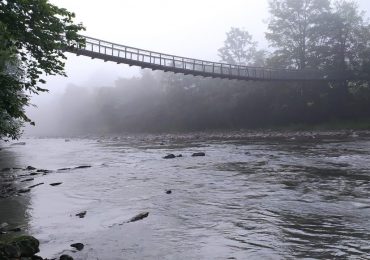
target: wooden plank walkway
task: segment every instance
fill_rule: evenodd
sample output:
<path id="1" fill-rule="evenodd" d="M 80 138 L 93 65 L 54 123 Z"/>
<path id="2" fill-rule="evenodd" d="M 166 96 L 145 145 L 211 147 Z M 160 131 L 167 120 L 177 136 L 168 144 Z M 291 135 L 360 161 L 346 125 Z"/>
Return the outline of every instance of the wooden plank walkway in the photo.
<path id="1" fill-rule="evenodd" d="M 127 64 L 131 66 L 138 66 L 142 68 L 148 68 L 154 70 L 170 71 L 176 73 L 180 73 L 206 77 L 243 80 L 266 81 L 295 81 L 336 80 L 320 71 L 304 70 L 273 69 L 260 67 L 253 67 L 201 60 L 160 53 L 122 45 L 93 38 L 84 36 L 86 40 L 85 46 L 70 47 L 68 51 L 76 54 L 118 63 Z"/>

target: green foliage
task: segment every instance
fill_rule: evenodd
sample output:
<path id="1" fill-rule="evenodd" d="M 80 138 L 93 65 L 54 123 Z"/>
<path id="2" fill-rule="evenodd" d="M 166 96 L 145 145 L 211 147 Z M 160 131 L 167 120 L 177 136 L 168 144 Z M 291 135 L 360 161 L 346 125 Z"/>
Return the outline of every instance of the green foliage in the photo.
<path id="1" fill-rule="evenodd" d="M 224 46 L 218 50 L 221 61 L 232 64 L 240 65 L 259 66 L 264 66 L 265 51 L 257 51 L 257 42 L 253 41 L 252 36 L 246 31 L 239 28 L 234 28 L 232 27 L 229 32 L 226 33 L 226 39 L 224 42 Z"/>
<path id="2" fill-rule="evenodd" d="M 84 29 L 82 25 L 73 23 L 74 14 L 69 12 L 65 9 L 51 4 L 46 0 L 0 0 L 0 113 L 0 139 L 5 138 L 15 138 L 19 137 L 20 131 L 20 126 L 25 122 L 34 123 L 25 115 L 24 107 L 29 105 L 30 94 L 38 94 L 47 90 L 39 86 L 46 82 L 41 75 L 65 75 L 64 70 L 64 50 L 69 47 L 78 44 L 83 44 L 84 40 L 77 34 L 80 30 Z"/>
<path id="3" fill-rule="evenodd" d="M 325 40 L 326 36 L 319 32 L 323 29 L 324 21 L 330 10 L 330 0 L 271 0 L 269 3 L 270 12 L 271 16 L 268 25 L 268 31 L 265 36 L 269 40 L 271 47 L 275 48 L 273 61 L 279 61 L 277 66 L 281 65 L 287 68 L 296 68 L 300 69 L 311 68 L 316 68 L 320 61 L 316 60 L 321 56 L 315 55 L 317 48 L 325 48 Z"/>

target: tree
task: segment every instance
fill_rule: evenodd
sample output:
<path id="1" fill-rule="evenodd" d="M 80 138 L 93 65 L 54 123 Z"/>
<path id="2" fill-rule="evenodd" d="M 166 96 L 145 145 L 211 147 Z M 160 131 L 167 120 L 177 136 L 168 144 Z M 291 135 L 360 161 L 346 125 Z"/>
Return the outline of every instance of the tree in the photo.
<path id="1" fill-rule="evenodd" d="M 257 42 L 253 41 L 252 36 L 246 31 L 239 28 L 234 28 L 232 27 L 229 32 L 226 33 L 227 36 L 224 42 L 224 46 L 218 50 L 221 61 L 226 62 L 231 64 L 240 65 L 263 66 L 264 60 L 265 52 L 261 50 L 257 51 Z"/>
<path id="2" fill-rule="evenodd" d="M 265 36 L 270 43 L 271 47 L 275 48 L 274 55 L 274 61 L 279 63 L 285 67 L 290 68 L 304 69 L 317 66 L 320 62 L 316 61 L 320 56 L 317 55 L 317 48 L 321 45 L 325 45 L 325 41 L 326 37 L 323 38 L 321 33 L 317 33 L 322 29 L 322 24 L 330 11 L 330 0 L 271 0 L 269 3 L 270 12 L 271 16 L 268 25 L 268 31 Z"/>
<path id="3" fill-rule="evenodd" d="M 51 4 L 46 0 L 0 0 L 0 55 L 1 59 L 0 70 L 0 139 L 9 138 L 18 138 L 20 133 L 20 126 L 25 122 L 34 123 L 25 115 L 24 107 L 30 104 L 30 94 L 37 94 L 48 90 L 39 86 L 45 82 L 41 75 L 65 75 L 64 68 L 64 61 L 66 57 L 64 54 L 65 49 L 78 44 L 84 44 L 83 38 L 77 33 L 85 28 L 82 25 L 73 23 L 74 14 L 64 9 Z"/>
<path id="4" fill-rule="evenodd" d="M 357 3 L 353 1 L 340 0 L 335 2 L 334 7 L 334 11 L 332 17 L 332 22 L 328 32 L 331 35 L 329 43 L 330 48 L 329 65 L 342 73 L 347 70 L 361 70 L 361 64 L 362 66 L 364 56 L 362 55 L 368 47 L 370 42 L 368 28 L 365 24 L 363 18 L 365 14 L 359 11 Z"/>

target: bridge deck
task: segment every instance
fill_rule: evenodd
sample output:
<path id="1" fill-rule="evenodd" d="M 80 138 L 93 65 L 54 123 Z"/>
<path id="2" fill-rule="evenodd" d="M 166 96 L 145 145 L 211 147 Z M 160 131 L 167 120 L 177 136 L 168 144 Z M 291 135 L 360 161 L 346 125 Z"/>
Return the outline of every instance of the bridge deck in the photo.
<path id="1" fill-rule="evenodd" d="M 76 54 L 104 60 L 147 68 L 155 70 L 170 71 L 177 73 L 190 74 L 195 76 L 212 77 L 243 80 L 300 80 L 328 80 L 328 76 L 318 71 L 298 70 L 275 69 L 237 65 L 194 59 L 140 49 L 113 43 L 89 37 L 85 37 L 86 41 L 85 45 L 71 48 L 68 51 Z"/>

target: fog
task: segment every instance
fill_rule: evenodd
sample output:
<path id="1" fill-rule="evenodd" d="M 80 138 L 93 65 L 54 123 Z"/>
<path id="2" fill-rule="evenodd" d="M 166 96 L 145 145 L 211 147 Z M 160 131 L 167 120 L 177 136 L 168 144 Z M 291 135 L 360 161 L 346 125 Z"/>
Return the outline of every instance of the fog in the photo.
<path id="1" fill-rule="evenodd" d="M 267 29 L 268 9 L 268 1 L 245 0 L 215 1 L 208 0 L 202 1 L 191 0 L 187 1 L 172 1 L 168 0 L 156 1 L 145 0 L 131 1 L 107 0 L 103 2 L 82 0 L 78 1 L 68 0 L 52 0 L 51 2 L 76 13 L 76 22 L 82 22 L 86 28 L 85 35 L 130 46 L 183 56 L 208 60 L 220 61 L 217 51 L 222 46 L 225 39 L 225 33 L 232 27 L 242 28 L 249 32 L 258 43 L 260 48 L 268 48 L 268 44 L 265 38 L 265 33 Z M 47 77 L 46 87 L 50 91 L 33 97 L 32 102 L 37 107 L 31 107 L 27 109 L 29 115 L 36 123 L 36 127 L 27 127 L 26 133 L 30 134 L 47 135 L 72 133 L 75 125 L 72 121 L 81 122 L 84 113 L 81 109 L 81 104 L 89 106 L 91 113 L 95 102 L 100 99 L 95 97 L 105 87 L 119 88 L 124 79 L 132 79 L 130 84 L 147 72 L 139 68 L 95 59 L 68 54 L 65 68 L 68 77 Z M 157 82 L 152 82 L 157 88 L 156 93 L 167 93 L 162 85 L 172 74 L 165 75 L 158 73 L 152 77 L 157 77 Z M 224 80 L 212 81 L 212 84 L 220 84 L 226 87 L 243 84 Z M 209 81 L 192 77 L 186 77 L 193 84 L 208 85 Z M 370 12 L 370 6 L 367 0 L 358 0 L 359 8 L 366 11 Z M 134 90 L 137 96 L 146 93 L 146 89 Z M 122 91 L 122 98 L 128 94 Z M 86 103 L 82 102 L 81 98 L 85 98 Z M 163 101 L 162 97 L 155 102 Z M 180 75 L 181 81 L 185 80 Z M 72 94 L 75 90 L 74 99 Z M 69 115 L 71 120 L 67 120 Z"/>

